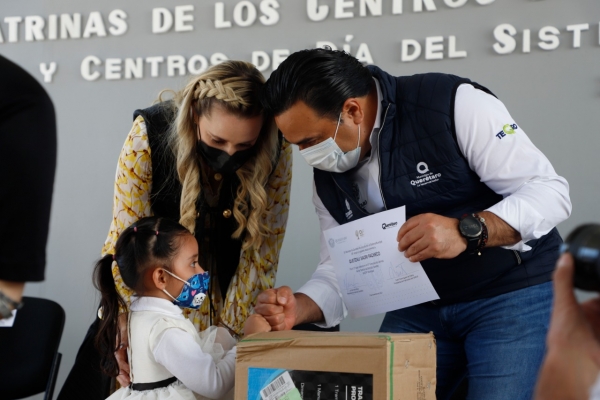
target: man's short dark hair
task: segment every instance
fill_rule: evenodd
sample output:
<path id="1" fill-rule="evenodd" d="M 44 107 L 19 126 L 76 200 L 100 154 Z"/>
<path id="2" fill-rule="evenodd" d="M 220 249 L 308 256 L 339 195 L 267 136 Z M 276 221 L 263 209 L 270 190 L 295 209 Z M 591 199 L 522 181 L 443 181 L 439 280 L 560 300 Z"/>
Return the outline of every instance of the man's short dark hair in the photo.
<path id="1" fill-rule="evenodd" d="M 329 49 L 319 48 L 299 51 L 292 54 L 272 73 L 263 90 L 263 105 L 268 113 L 277 116 L 286 111 L 298 101 L 302 101 L 321 116 L 337 119 L 344 103 L 349 98 L 366 96 L 374 83 L 370 71 L 352 56 L 342 51 L 336 51 Z"/>

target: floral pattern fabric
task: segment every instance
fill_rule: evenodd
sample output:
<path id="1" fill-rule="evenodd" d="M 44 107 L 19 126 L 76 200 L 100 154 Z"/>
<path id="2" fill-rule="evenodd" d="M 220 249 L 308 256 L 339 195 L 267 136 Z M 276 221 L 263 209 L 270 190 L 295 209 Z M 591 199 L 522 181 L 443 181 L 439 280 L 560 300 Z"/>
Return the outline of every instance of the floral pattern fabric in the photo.
<path id="1" fill-rule="evenodd" d="M 217 292 L 213 299 L 213 303 L 218 305 L 218 322 L 213 319 L 212 324 L 221 322 L 236 333 L 241 335 L 244 322 L 251 312 L 259 293 L 274 286 L 279 258 L 279 254 L 284 238 L 289 208 L 292 167 L 292 149 L 289 143 L 283 141 L 279 160 L 267 184 L 270 218 L 269 225 L 273 233 L 266 237 L 261 247 L 257 249 L 250 249 L 241 252 L 239 265 L 223 300 Z M 101 254 L 114 254 L 114 247 L 118 237 L 123 230 L 141 218 L 152 215 L 151 206 L 149 199 L 152 187 L 152 171 L 151 154 L 146 127 L 143 117 L 139 116 L 134 122 L 119 156 L 114 188 L 113 217 L 108 235 Z M 209 302 L 205 301 L 198 310 L 183 310 L 186 317 L 190 319 L 199 331 L 207 329 L 210 325 Z M 117 290 L 128 305 L 134 292 L 124 284 L 119 272 L 116 263 L 113 263 L 113 274 Z"/>

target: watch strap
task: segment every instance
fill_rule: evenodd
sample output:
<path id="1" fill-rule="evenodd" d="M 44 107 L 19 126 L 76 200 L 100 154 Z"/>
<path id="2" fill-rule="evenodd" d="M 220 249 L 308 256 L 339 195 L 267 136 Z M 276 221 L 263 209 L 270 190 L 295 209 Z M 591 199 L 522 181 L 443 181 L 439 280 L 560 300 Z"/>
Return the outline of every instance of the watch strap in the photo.
<path id="1" fill-rule="evenodd" d="M 10 298 L 1 291 L 0 292 L 0 319 L 9 318 L 12 314 L 12 310 L 18 310 L 22 308 L 23 304 L 22 302 L 17 302 Z"/>
<path id="2" fill-rule="evenodd" d="M 5 303 L 0 301 L 0 319 L 3 319 L 8 318 L 12 316 L 12 309 L 5 304 Z"/>
<path id="3" fill-rule="evenodd" d="M 465 237 L 465 238 L 467 241 L 467 245 L 466 252 L 470 253 L 474 253 L 478 251 L 477 250 L 479 245 L 479 238 L 471 238 Z"/>

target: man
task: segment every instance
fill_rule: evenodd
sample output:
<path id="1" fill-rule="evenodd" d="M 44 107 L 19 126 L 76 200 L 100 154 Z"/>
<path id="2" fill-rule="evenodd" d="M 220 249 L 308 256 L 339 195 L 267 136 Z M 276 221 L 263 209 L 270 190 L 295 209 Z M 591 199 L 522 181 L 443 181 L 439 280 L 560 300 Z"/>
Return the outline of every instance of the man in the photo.
<path id="1" fill-rule="evenodd" d="M 554 302 L 551 321 L 547 339 L 548 350 L 537 383 L 535 400 L 591 399 L 596 400 L 600 399 L 600 298 L 597 297 L 580 304 L 576 300 L 573 289 L 574 262 L 571 254 L 567 253 L 562 255 L 558 261 L 556 270 L 554 274 Z"/>
<path id="2" fill-rule="evenodd" d="M 346 53 L 317 48 L 294 53 L 273 72 L 265 87 L 265 103 L 287 141 L 297 145 L 308 163 L 314 167 L 314 201 L 322 231 L 388 209 L 406 206 L 407 222 L 398 230 L 398 247 L 412 262 L 421 262 L 441 300 L 386 313 L 380 330 L 386 332 L 435 332 L 438 349 L 437 398 L 447 399 L 466 375 L 471 399 L 530 399 L 542 357 L 551 304 L 551 274 L 561 239 L 554 227 L 569 216 L 571 209 L 567 182 L 555 172 L 548 160 L 531 142 L 498 99 L 485 88 L 469 80 L 446 74 L 426 74 L 396 78 L 373 66 L 365 67 Z M 266 317 L 275 330 L 289 329 L 299 323 L 313 322 L 325 326 L 337 325 L 346 313 L 327 246 L 321 235 L 321 261 L 310 281 L 294 295 L 287 286 L 262 293 L 254 310 Z"/>
<path id="3" fill-rule="evenodd" d="M 45 276 L 46 252 L 56 161 L 56 124 L 54 106 L 49 96 L 37 80 L 19 66 L 0 55 L 0 92 L 2 96 L 0 103 L 0 207 L 0 320 L 12 317 L 14 309 L 20 309 L 25 283 L 43 281 Z"/>

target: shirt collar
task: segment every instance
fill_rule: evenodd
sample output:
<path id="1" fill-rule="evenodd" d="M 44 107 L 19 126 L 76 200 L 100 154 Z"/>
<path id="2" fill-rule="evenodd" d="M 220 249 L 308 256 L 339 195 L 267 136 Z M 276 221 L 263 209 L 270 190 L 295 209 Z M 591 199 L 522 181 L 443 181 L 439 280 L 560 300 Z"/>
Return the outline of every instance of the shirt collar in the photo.
<path id="1" fill-rule="evenodd" d="M 368 164 L 371 159 L 377 148 L 379 132 L 381 125 L 381 114 L 382 108 L 381 104 L 383 97 L 380 85 L 378 80 L 373 77 L 376 86 L 377 96 L 377 102 L 376 119 L 373 126 L 369 140 L 371 146 L 371 150 L 367 157 L 359 163 L 359 167 L 363 165 Z"/>
<path id="2" fill-rule="evenodd" d="M 381 104 L 383 97 L 381 89 L 379 82 L 376 78 L 373 78 L 375 82 L 377 93 L 377 104 L 376 119 L 372 130 L 379 129 L 381 125 Z"/>
<path id="3" fill-rule="evenodd" d="M 175 305 L 171 301 L 164 299 L 155 297 L 147 296 L 132 296 L 132 301 L 130 307 L 131 312 L 140 311 L 150 311 L 157 312 L 174 316 L 181 316 L 183 319 L 183 314 L 181 308 Z"/>
<path id="4" fill-rule="evenodd" d="M 373 78 L 375 82 L 377 93 L 377 105 L 376 118 L 369 140 L 372 148 L 376 147 L 378 136 L 378 132 L 381 126 L 381 114 L 382 108 L 381 104 L 383 97 L 381 89 L 379 82 L 376 78 Z"/>

